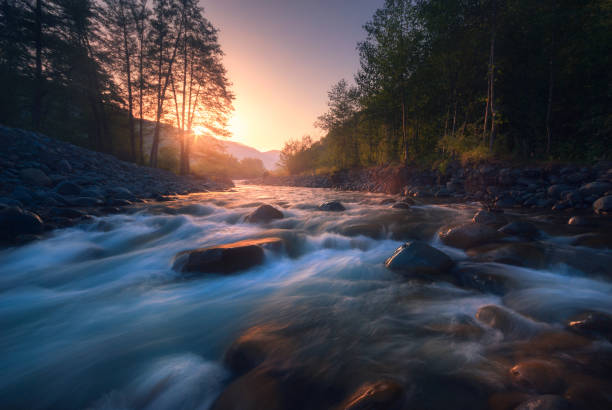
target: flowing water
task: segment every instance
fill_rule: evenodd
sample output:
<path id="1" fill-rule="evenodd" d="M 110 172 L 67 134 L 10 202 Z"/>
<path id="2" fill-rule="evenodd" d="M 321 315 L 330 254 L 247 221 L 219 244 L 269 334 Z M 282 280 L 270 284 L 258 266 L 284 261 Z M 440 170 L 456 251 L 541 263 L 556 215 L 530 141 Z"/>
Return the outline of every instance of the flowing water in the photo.
<path id="1" fill-rule="evenodd" d="M 56 231 L 46 239 L 0 252 L 0 402 L 3 408 L 151 408 L 208 408 L 233 377 L 222 361 L 225 350 L 243 331 L 258 325 L 282 326 L 293 342 L 285 361 L 304 367 L 312 377 L 331 385 L 340 380 L 351 388 L 367 380 L 394 379 L 425 404 L 418 408 L 448 408 L 449 400 L 462 409 L 461 400 L 477 403 L 470 408 L 486 407 L 492 392 L 508 390 L 507 374 L 521 342 L 540 332 L 562 331 L 564 319 L 588 309 L 612 313 L 612 283 L 561 263 L 537 270 L 501 264 L 476 263 L 478 269 L 490 269 L 520 284 L 503 294 L 468 289 L 446 281 L 431 281 L 404 277 L 386 269 L 383 263 L 404 240 L 423 239 L 468 267 L 466 253 L 443 245 L 435 237 L 439 226 L 470 220 L 478 205 L 422 205 L 399 211 L 380 204 L 386 195 L 311 189 L 239 185 L 231 192 L 194 194 L 169 202 L 138 205 L 124 214 L 103 217 L 73 228 Z M 264 265 L 230 276 L 210 275 L 187 279 L 172 270 L 173 258 L 179 251 L 263 236 L 281 236 L 286 244 L 284 253 L 268 253 Z M 505 334 L 476 320 L 476 310 L 485 305 L 498 305 L 522 317 L 523 328 Z M 243 217 L 265 202 L 282 210 L 286 218 L 266 224 L 246 224 Z M 331 199 L 343 201 L 348 210 L 338 213 L 317 211 L 317 205 Z M 571 233 L 546 234 L 544 241 L 562 245 Z M 609 342 L 596 341 L 598 351 L 610 351 Z"/>

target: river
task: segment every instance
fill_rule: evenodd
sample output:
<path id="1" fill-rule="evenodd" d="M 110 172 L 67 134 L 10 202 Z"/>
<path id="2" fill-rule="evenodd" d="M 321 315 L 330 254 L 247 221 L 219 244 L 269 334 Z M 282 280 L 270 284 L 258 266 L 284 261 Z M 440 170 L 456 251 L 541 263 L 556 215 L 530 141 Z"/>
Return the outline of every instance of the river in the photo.
<path id="1" fill-rule="evenodd" d="M 341 380 L 352 386 L 367 380 L 394 379 L 427 408 L 487 408 L 495 392 L 509 392 L 508 369 L 531 349 L 524 344 L 540 334 L 565 334 L 563 321 L 588 309 L 612 314 L 612 282 L 559 262 L 538 270 L 496 263 L 469 262 L 466 252 L 443 245 L 435 234 L 442 225 L 469 221 L 479 205 L 417 205 L 406 211 L 380 204 L 387 195 L 317 189 L 239 185 L 229 192 L 193 194 L 168 202 L 135 205 L 128 213 L 93 219 L 90 223 L 57 231 L 45 239 L 20 247 L 0 251 L 0 399 L 3 408 L 61 408 L 128 409 L 208 408 L 233 378 L 222 359 L 227 347 L 249 327 L 271 325 L 286 327 L 293 344 L 285 361 L 297 364 L 324 385 Z M 384 262 L 404 240 L 423 239 L 452 257 L 457 263 L 492 270 L 518 284 L 504 293 L 475 290 L 446 281 L 407 278 L 385 268 Z M 234 275 L 185 278 L 172 270 L 174 256 L 180 251 L 263 236 L 282 236 L 285 252 L 267 254 L 265 264 Z M 525 325 L 510 331 L 475 320 L 478 308 L 488 305 L 502 306 Z M 535 214 L 532 220 L 544 228 L 541 242 L 566 247 L 572 233 Z M 265 202 L 283 211 L 285 218 L 264 225 L 243 223 L 244 216 Z M 348 208 L 343 212 L 318 212 L 317 205 L 328 200 L 339 200 Z M 597 338 L 588 348 L 609 353 L 610 344 Z M 605 384 L 611 381 L 594 373 L 588 376 Z M 556 358 L 567 351 L 544 353 Z M 610 255 L 610 251 L 598 251 L 598 255 Z"/>

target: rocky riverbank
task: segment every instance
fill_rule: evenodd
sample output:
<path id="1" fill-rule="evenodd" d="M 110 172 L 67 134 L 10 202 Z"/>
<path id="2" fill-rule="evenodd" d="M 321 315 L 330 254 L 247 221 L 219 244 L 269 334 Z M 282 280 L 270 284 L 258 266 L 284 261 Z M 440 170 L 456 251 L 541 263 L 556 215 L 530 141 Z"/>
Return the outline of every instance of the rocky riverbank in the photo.
<path id="1" fill-rule="evenodd" d="M 392 194 L 398 194 L 421 198 L 449 198 L 459 201 L 482 201 L 494 208 L 510 208 L 517 207 L 526 208 L 549 209 L 556 211 L 593 211 L 599 214 L 607 214 L 612 212 L 612 162 L 601 162 L 591 167 L 575 165 L 559 165 L 516 167 L 506 163 L 491 163 L 462 165 L 458 163 L 450 164 L 444 172 L 437 170 L 425 170 L 414 167 L 403 167 L 395 166 L 348 170 L 326 175 L 275 176 L 271 175 L 250 182 L 258 184 L 329 188 L 341 190 L 363 191 Z"/>
<path id="2" fill-rule="evenodd" d="M 110 155 L 92 151 L 33 132 L 0 126 L 0 242 L 6 244 L 18 243 L 34 239 L 46 231 L 61 227 L 69 226 L 98 215 L 121 212 L 126 207 L 138 202 L 166 199 L 170 196 L 206 191 L 222 190 L 231 186 L 231 182 L 215 182 L 204 178 L 180 177 L 168 171 L 141 166 L 120 160 Z"/>

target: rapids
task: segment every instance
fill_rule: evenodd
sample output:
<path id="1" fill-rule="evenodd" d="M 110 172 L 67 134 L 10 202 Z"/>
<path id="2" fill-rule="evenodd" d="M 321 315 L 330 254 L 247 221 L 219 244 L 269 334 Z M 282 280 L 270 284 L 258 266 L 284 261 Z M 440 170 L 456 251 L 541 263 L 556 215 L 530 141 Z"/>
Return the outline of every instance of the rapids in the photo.
<path id="1" fill-rule="evenodd" d="M 491 392 L 504 390 L 510 361 L 505 350 L 525 339 L 525 328 L 538 332 L 563 331 L 566 319 L 589 309 L 612 314 L 612 282 L 559 262 L 537 270 L 497 263 L 469 262 L 466 252 L 442 245 L 435 232 L 443 225 L 470 221 L 479 204 L 416 205 L 407 211 L 380 204 L 386 195 L 318 189 L 240 185 L 228 192 L 192 194 L 169 202 L 134 205 L 127 213 L 97 218 L 86 224 L 54 232 L 44 240 L 0 251 L 0 398 L 3 408 L 207 409 L 233 378 L 223 363 L 224 350 L 247 328 L 271 323 L 286 326 L 297 342 L 287 360 L 304 368 L 323 383 L 352 378 L 357 383 L 389 377 L 413 389 L 415 396 L 428 399 L 428 408 L 446 408 L 450 399 L 461 409 L 463 400 L 482 400 L 484 408 Z M 469 289 L 450 282 L 406 278 L 386 269 L 383 263 L 404 240 L 423 239 L 464 265 L 494 271 L 518 284 L 505 294 Z M 173 258 L 179 251 L 263 236 L 280 236 L 287 245 L 284 254 L 268 254 L 264 264 L 248 271 L 226 276 L 211 275 L 187 279 L 172 270 Z M 527 323 L 515 335 L 476 321 L 477 309 L 486 305 L 500 305 Z M 572 233 L 543 215 L 528 216 L 545 232 L 542 243 L 564 247 Z M 244 224 L 243 217 L 264 202 L 283 210 L 285 218 L 266 224 Z M 342 212 L 321 212 L 316 207 L 327 200 L 340 200 L 348 210 Z M 610 343 L 598 341 L 598 349 L 610 351 Z"/>

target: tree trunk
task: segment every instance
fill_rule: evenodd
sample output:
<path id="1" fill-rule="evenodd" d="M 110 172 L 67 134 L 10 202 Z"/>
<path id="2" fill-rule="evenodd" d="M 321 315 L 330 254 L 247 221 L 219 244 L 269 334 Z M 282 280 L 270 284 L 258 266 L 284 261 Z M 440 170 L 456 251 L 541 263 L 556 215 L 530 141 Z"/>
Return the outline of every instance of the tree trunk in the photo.
<path id="1" fill-rule="evenodd" d="M 549 62 L 549 78 L 548 97 L 546 119 L 546 138 L 547 136 L 546 153 L 548 157 L 550 155 L 552 135 L 551 125 L 552 109 L 553 98 L 554 78 L 554 63 L 552 55 L 553 51 L 551 49 L 551 56 Z M 554 51 L 554 36 L 552 42 L 552 48 Z"/>
<path id="2" fill-rule="evenodd" d="M 136 149 L 135 132 L 133 112 L 133 98 L 131 76 L 131 59 L 128 40 L 127 23 L 125 15 L 125 9 L 123 0 L 119 4 L 121 8 L 123 31 L 125 67 L 127 77 L 128 99 L 128 116 L 130 136 L 131 157 L 132 161 L 136 161 Z"/>
<path id="3" fill-rule="evenodd" d="M 32 111 L 32 125 L 34 129 L 38 131 L 41 127 L 43 86 L 42 65 L 42 0 L 36 0 L 35 17 L 35 49 L 35 86 Z"/>
<path id="4" fill-rule="evenodd" d="M 494 93 L 495 71 L 495 52 L 496 28 L 496 15 L 497 11 L 496 6 L 496 0 L 492 0 L 492 21 L 491 40 L 490 59 L 491 63 L 490 74 L 490 99 L 491 121 L 491 133 L 489 143 L 489 150 L 492 151 L 494 145 L 496 134 L 496 112 L 494 106 Z"/>

